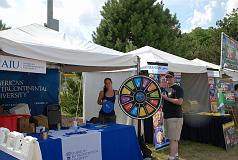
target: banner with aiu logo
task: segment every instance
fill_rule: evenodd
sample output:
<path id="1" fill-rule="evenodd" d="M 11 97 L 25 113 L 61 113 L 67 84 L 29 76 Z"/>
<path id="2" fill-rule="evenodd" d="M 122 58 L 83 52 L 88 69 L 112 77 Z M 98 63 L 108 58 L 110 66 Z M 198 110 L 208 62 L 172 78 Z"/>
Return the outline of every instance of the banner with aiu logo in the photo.
<path id="1" fill-rule="evenodd" d="M 35 115 L 44 114 L 46 110 L 46 106 L 50 104 L 59 104 L 59 97 L 60 73 L 59 69 L 47 69 L 46 74 L 30 73 L 18 72 L 0 71 L 0 104 L 3 104 L 4 109 L 9 109 L 13 107 L 19 103 L 24 103 L 28 104 L 31 111 L 31 115 Z"/>
<path id="2" fill-rule="evenodd" d="M 31 59 L 17 57 L 7 56 L 0 55 L 0 70 L 9 71 L 27 72 L 36 73 L 46 73 L 46 62 L 44 61 L 35 60 Z"/>

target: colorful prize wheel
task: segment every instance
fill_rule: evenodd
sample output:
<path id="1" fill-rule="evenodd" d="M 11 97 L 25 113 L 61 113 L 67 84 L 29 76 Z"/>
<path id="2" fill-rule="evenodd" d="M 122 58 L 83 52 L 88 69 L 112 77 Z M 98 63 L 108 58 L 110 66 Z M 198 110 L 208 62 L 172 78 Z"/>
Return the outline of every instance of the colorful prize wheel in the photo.
<path id="1" fill-rule="evenodd" d="M 161 99 L 161 91 L 159 85 L 152 79 L 148 77 L 139 75 L 131 77 L 124 81 L 119 90 L 119 104 L 121 108 L 124 112 L 126 114 L 132 118 L 139 119 L 145 119 L 151 116 L 157 112 L 160 109 L 162 97 Z"/>

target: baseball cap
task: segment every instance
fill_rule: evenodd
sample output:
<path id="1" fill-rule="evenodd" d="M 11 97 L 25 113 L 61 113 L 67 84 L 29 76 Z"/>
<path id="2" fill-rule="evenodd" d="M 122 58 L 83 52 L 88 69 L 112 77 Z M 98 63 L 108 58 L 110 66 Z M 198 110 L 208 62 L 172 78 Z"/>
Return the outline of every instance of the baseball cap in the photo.
<path id="1" fill-rule="evenodd" d="M 174 72 L 170 71 L 169 71 L 166 73 L 166 77 L 174 77 Z"/>

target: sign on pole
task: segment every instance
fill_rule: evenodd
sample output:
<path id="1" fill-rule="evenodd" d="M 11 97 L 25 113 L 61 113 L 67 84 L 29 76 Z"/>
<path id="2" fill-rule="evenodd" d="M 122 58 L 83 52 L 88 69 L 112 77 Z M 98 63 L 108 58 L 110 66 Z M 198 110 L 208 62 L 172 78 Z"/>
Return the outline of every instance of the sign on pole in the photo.
<path id="1" fill-rule="evenodd" d="M 234 40 L 228 36 L 224 33 L 222 31 L 221 38 L 221 62 L 220 60 L 221 67 L 222 69 L 226 68 L 234 70 L 238 70 L 238 42 Z"/>

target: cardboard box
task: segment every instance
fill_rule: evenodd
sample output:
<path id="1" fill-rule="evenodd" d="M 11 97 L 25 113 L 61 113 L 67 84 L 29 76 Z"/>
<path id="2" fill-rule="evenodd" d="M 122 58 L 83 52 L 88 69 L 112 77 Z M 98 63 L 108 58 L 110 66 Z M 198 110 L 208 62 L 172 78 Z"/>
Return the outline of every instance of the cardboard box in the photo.
<path id="1" fill-rule="evenodd" d="M 48 129 L 49 128 L 48 125 L 48 118 L 46 116 L 42 115 L 37 115 L 39 116 L 33 116 L 32 121 L 34 124 L 35 122 L 35 126 L 43 126 Z"/>
<path id="2" fill-rule="evenodd" d="M 29 123 L 29 119 L 24 117 L 20 117 L 19 119 L 18 117 L 18 126 L 17 124 L 18 128 L 18 132 L 19 130 L 20 132 L 26 128 L 30 125 Z"/>
<path id="3" fill-rule="evenodd" d="M 29 127 L 28 128 L 28 132 L 26 133 L 35 133 L 35 124 L 34 123 L 30 123 Z"/>
<path id="4" fill-rule="evenodd" d="M 24 133 L 35 133 L 35 124 L 34 123 L 30 123 L 29 125 L 25 127 L 20 129 L 19 132 Z"/>

